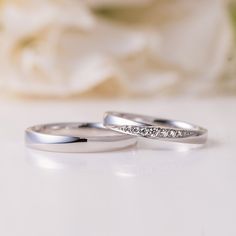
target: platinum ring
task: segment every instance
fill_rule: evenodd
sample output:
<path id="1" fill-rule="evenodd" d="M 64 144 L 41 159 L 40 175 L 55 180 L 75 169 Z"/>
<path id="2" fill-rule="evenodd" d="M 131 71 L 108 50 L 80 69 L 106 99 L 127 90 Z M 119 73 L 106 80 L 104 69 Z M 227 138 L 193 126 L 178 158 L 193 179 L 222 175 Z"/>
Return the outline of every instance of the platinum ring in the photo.
<path id="1" fill-rule="evenodd" d="M 175 120 L 161 119 L 150 116 L 140 115 L 127 113 L 111 112 L 106 112 L 104 118 L 104 126 L 110 129 L 121 133 L 143 138 L 156 139 L 167 141 L 182 143 L 199 144 L 204 144 L 207 139 L 207 135 L 208 131 L 204 128 L 187 122 L 179 121 Z"/>
<path id="2" fill-rule="evenodd" d="M 109 130 L 104 127 L 102 123 L 57 123 L 53 124 L 47 124 L 34 126 L 26 129 L 25 134 L 25 139 L 26 145 L 30 148 L 46 151 L 57 152 L 100 152 L 117 150 L 123 148 L 136 144 L 136 138 L 128 135 L 119 133 Z"/>

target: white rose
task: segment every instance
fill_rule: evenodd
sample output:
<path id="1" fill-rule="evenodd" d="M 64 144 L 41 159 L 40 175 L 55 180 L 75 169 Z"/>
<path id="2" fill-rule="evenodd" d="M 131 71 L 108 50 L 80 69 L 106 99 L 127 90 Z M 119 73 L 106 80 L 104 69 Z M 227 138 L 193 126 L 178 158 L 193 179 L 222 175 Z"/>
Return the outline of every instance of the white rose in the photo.
<path id="1" fill-rule="evenodd" d="M 120 0 L 85 0 L 83 1 L 91 7 L 96 7 L 94 8 L 103 7 L 131 7 L 136 6 L 140 7 L 149 5 L 155 2 L 155 0 Z"/>
<path id="2" fill-rule="evenodd" d="M 118 87 L 113 88 L 108 85 L 114 81 L 120 85 L 120 91 L 132 93 L 153 93 L 157 91 L 165 91 L 172 88 L 183 89 L 187 84 L 187 91 L 200 90 L 209 86 L 212 80 L 218 78 L 222 73 L 227 57 L 231 41 L 229 24 L 224 3 L 220 0 L 196 1 L 192 0 L 164 1 L 154 3 L 150 2 L 150 6 L 146 3 L 141 7 L 134 6 L 134 11 L 130 11 L 130 7 L 105 9 L 91 9 L 91 2 L 75 1 L 71 0 L 57 1 L 44 0 L 42 1 L 24 0 L 23 3 L 7 1 L 1 6 L 1 20 L 3 27 L 0 38 L 0 62 L 1 80 L 0 85 L 4 88 L 19 93 L 43 96 L 68 96 L 108 87 L 111 92 L 116 91 Z M 140 1 L 132 0 L 135 4 Z"/>

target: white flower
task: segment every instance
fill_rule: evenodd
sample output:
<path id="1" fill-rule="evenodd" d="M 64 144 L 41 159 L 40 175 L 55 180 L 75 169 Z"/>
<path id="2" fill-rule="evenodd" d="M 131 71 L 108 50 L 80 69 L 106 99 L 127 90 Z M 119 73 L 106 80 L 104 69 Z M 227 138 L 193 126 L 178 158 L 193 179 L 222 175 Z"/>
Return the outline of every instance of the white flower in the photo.
<path id="1" fill-rule="evenodd" d="M 21 2 L 7 1 L 1 5 L 1 21 L 2 29 L 0 37 L 0 87 L 19 93 L 43 96 L 69 96 L 95 90 L 97 86 L 106 88 L 112 81 L 116 81 L 125 92 L 136 93 L 152 93 L 173 88 L 184 89 L 185 85 L 188 91 L 199 90 L 209 87 L 213 79 L 217 79 L 222 73 L 230 47 L 231 35 L 224 2 L 220 0 L 209 0 L 205 1 L 183 0 L 154 2 L 150 0 L 132 0 L 128 7 L 123 0 L 119 3 L 123 6 L 115 8 L 117 1 L 104 1 L 89 0 L 85 1 L 71 0 L 50 1 L 25 0 Z M 108 89 L 116 91 L 118 87 L 113 88 Z"/>
<path id="2" fill-rule="evenodd" d="M 84 1 L 88 6 L 97 8 L 98 7 L 127 7 L 132 6 L 130 7 L 136 6 L 141 7 L 149 5 L 155 2 L 155 0 L 84 0 Z"/>

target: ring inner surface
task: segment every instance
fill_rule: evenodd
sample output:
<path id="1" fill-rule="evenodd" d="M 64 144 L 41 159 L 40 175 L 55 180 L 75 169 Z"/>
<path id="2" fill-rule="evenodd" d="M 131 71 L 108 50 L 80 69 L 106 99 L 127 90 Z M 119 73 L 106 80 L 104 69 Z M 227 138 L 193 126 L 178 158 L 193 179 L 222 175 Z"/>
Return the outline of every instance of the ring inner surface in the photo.
<path id="1" fill-rule="evenodd" d="M 127 114 L 121 114 L 119 115 L 123 118 L 129 119 L 135 122 L 141 123 L 143 125 L 148 125 L 161 126 L 170 128 L 179 128 L 190 129 L 194 129 L 198 130 L 198 127 L 195 126 L 186 122 L 173 120 L 154 118 L 150 116 L 136 115 L 125 113 Z"/>
<path id="2" fill-rule="evenodd" d="M 87 138 L 94 137 L 100 137 L 98 136 L 105 137 L 109 137 L 120 136 L 122 135 L 114 131 L 106 129 L 102 125 L 94 123 L 95 124 L 90 123 L 86 124 L 80 123 L 82 124 L 76 123 L 72 123 L 70 124 L 52 124 L 48 125 L 38 126 L 33 129 L 35 132 L 39 132 L 44 134 L 55 135 L 65 136 L 84 137 L 89 137 Z"/>

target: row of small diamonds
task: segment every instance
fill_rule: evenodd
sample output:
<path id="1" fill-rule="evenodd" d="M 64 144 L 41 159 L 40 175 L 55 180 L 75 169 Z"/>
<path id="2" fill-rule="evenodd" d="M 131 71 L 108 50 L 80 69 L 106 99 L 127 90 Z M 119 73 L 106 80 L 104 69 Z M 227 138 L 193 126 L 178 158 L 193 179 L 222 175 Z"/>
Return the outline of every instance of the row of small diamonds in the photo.
<path id="1" fill-rule="evenodd" d="M 155 138 L 155 137 L 160 138 L 182 138 L 192 136 L 196 133 L 194 131 L 184 130 L 180 130 L 161 128 L 155 127 L 149 126 L 151 127 L 133 126 L 121 126 L 117 129 L 125 133 L 129 134 L 140 135 L 144 137 L 148 137 Z"/>

